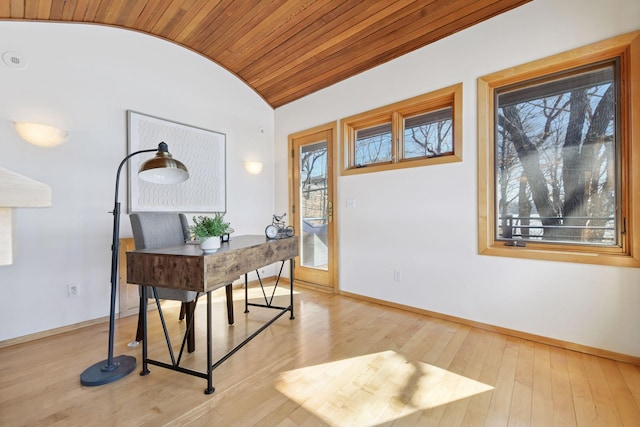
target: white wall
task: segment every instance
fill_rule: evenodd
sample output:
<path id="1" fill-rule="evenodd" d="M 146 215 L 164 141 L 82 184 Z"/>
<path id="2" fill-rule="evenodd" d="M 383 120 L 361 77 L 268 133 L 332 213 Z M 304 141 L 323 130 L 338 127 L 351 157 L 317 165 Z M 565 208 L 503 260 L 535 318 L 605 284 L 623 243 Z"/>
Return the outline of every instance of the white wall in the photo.
<path id="1" fill-rule="evenodd" d="M 539 335 L 640 357 L 640 269 L 632 269 L 482 256 L 477 254 L 477 173 L 476 80 L 479 76 L 631 31 L 640 29 L 640 2 L 633 0 L 537 0 L 276 110 L 276 188 L 286 188 L 287 170 L 286 146 L 288 134 L 461 82 L 464 86 L 463 162 L 459 163 L 339 177 L 338 205 L 340 288 L 344 291 Z M 287 205 L 286 193 L 276 193 L 276 211 L 283 211 Z M 402 282 L 393 282 L 393 269 L 402 270 Z M 346 199 L 356 200 L 356 209 L 346 209 Z"/>
<path id="2" fill-rule="evenodd" d="M 227 137 L 227 217 L 238 234 L 261 234 L 270 221 L 274 206 L 273 167 L 274 111 L 259 96 L 233 75 L 207 59 L 177 45 L 143 34 L 114 28 L 76 24 L 0 22 L 0 53 L 17 50 L 27 60 L 28 68 L 21 70 L 13 69 L 0 62 L 0 166 L 49 184 L 53 193 L 53 208 L 14 209 L 14 265 L 0 267 L 0 341 L 106 316 L 109 310 L 110 254 L 115 177 L 117 166 L 127 153 L 126 109 L 224 133 Z M 30 145 L 17 136 L 10 122 L 23 120 L 48 123 L 69 130 L 69 139 L 62 146 L 47 149 Z M 132 236 L 126 213 L 126 173 L 122 174 L 120 196 L 123 207 L 121 237 Z M 265 166 L 261 175 L 250 175 L 243 169 L 243 159 L 261 159 Z M 67 284 L 79 283 L 79 297 L 67 298 Z"/>

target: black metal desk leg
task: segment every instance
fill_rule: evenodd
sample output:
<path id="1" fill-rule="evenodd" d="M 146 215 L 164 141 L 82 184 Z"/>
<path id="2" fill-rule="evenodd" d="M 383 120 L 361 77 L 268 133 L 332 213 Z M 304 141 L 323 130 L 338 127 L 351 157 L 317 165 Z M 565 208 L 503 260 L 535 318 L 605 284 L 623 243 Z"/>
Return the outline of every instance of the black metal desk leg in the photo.
<path id="1" fill-rule="evenodd" d="M 245 287 L 244 285 L 245 291 L 245 309 L 244 313 L 249 313 L 248 304 L 248 274 L 245 273 Z"/>
<path id="2" fill-rule="evenodd" d="M 292 258 L 289 260 L 290 264 L 290 313 L 291 311 L 290 319 L 295 319 L 294 312 L 294 296 L 293 292 L 294 280 L 294 259 Z"/>
<path id="3" fill-rule="evenodd" d="M 207 294 L 207 348 L 207 387 L 204 392 L 206 394 L 211 394 L 216 390 L 213 386 L 213 382 L 212 377 L 213 373 L 212 358 L 212 335 L 211 300 L 211 290 Z"/>
<path id="4" fill-rule="evenodd" d="M 148 327 L 147 320 L 147 306 L 148 302 L 147 287 L 142 285 L 141 290 L 140 306 L 141 306 L 140 314 L 142 318 L 142 370 L 140 373 L 141 376 L 145 376 L 150 373 L 147 362 L 148 354 L 148 350 L 147 345 L 148 341 L 147 328 Z"/>

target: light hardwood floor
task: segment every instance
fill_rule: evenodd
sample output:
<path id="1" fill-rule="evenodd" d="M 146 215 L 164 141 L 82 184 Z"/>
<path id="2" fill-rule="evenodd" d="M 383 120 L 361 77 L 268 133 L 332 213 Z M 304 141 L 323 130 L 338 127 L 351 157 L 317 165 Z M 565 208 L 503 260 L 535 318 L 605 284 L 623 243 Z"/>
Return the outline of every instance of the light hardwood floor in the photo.
<path id="1" fill-rule="evenodd" d="M 640 426 L 640 367 L 582 354 L 345 297 L 299 289 L 296 295 L 296 320 L 283 316 L 214 371 L 215 394 L 203 394 L 207 381 L 150 365 L 151 374 L 143 378 L 136 372 L 114 383 L 97 387 L 81 387 L 78 376 L 86 367 L 106 358 L 107 324 L 102 324 L 0 349 L 0 426 L 141 426 L 433 426 L 530 426 Z M 273 312 L 254 307 L 249 315 L 243 314 L 242 291 L 236 291 L 236 324 L 230 327 L 226 323 L 223 291 L 214 294 L 215 359 L 260 326 Z M 140 358 L 140 348 L 127 348 L 135 333 L 136 316 L 117 320 L 115 355 L 128 354 Z M 205 303 L 201 300 L 197 312 L 197 352 L 184 357 L 185 366 L 201 369 L 204 359 Z M 156 313 L 150 313 L 150 356 L 161 358 L 163 340 Z M 164 304 L 174 338 L 185 325 L 177 320 L 177 306 Z"/>

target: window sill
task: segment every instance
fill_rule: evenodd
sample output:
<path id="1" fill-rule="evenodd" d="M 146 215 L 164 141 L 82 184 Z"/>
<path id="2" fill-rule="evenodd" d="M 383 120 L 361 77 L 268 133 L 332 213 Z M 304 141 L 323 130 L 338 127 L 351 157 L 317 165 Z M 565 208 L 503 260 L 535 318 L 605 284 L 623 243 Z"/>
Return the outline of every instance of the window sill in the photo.
<path id="1" fill-rule="evenodd" d="M 640 259 L 627 253 L 601 253 L 578 251 L 560 250 L 536 248 L 535 246 L 506 246 L 501 242 L 497 242 L 493 246 L 487 247 L 479 247 L 479 254 L 484 255 L 537 260 L 567 262 L 600 265 L 606 265 L 620 267 L 640 267 Z"/>

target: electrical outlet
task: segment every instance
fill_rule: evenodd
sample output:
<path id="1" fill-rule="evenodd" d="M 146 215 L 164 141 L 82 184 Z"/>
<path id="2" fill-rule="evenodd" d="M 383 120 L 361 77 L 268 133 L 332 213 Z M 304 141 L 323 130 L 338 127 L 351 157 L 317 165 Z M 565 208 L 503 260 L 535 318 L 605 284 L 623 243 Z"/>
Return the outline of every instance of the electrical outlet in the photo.
<path id="1" fill-rule="evenodd" d="M 393 272 L 394 276 L 394 280 L 398 282 L 401 281 L 402 277 L 402 275 L 401 270 L 396 269 L 395 268 Z"/>
<path id="2" fill-rule="evenodd" d="M 74 297 L 78 296 L 78 291 L 79 285 L 77 284 L 69 284 L 68 287 L 68 297 Z"/>

